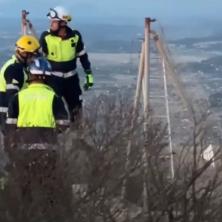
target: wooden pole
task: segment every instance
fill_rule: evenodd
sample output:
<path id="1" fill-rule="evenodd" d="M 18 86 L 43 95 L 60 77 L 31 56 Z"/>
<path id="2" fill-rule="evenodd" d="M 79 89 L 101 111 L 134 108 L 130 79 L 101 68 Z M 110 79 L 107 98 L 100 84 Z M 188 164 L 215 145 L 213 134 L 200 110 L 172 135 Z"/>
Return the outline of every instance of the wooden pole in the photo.
<path id="1" fill-rule="evenodd" d="M 137 84 L 136 92 L 134 102 L 134 114 L 136 113 L 138 106 L 139 101 L 141 94 L 142 84 L 144 76 L 144 58 L 145 60 L 144 55 L 145 49 L 144 45 L 145 47 L 144 40 L 141 44 L 141 50 L 140 59 L 138 75 Z"/>
<path id="2" fill-rule="evenodd" d="M 29 12 L 25 10 L 22 10 L 21 15 L 21 23 L 22 35 L 26 35 L 30 34 L 37 38 L 38 40 L 38 37 L 32 23 L 31 23 L 29 19 L 27 19 L 28 13 L 29 15 Z"/>
<path id="3" fill-rule="evenodd" d="M 144 74 L 144 42 L 142 42 L 141 45 L 141 50 L 139 63 L 138 74 L 136 91 L 134 101 L 133 111 L 131 125 L 131 133 L 133 130 L 135 125 L 135 121 L 137 116 L 139 100 L 140 100 L 142 86 L 142 82 Z M 122 186 L 121 194 L 121 198 L 123 199 L 125 198 L 126 190 L 126 186 L 127 178 L 129 170 L 130 162 L 130 156 L 132 143 L 132 139 L 130 136 L 126 149 L 126 161 L 125 166 L 126 178 L 124 178 Z"/>
<path id="4" fill-rule="evenodd" d="M 147 120 L 148 116 L 148 103 L 149 97 L 148 93 L 149 81 L 149 73 L 150 57 L 149 53 L 150 35 L 150 25 L 151 19 L 149 18 L 145 18 L 145 25 L 144 34 L 145 38 L 144 47 L 145 47 L 144 52 L 144 62 L 145 60 L 144 66 L 144 70 L 143 87 L 143 99 L 144 109 L 145 121 Z"/>
<path id="5" fill-rule="evenodd" d="M 27 23 L 26 18 L 29 13 L 25 10 L 22 10 L 21 15 L 21 27 L 22 35 L 27 35 Z"/>
<path id="6" fill-rule="evenodd" d="M 172 138 L 171 124 L 170 115 L 169 103 L 168 96 L 168 90 L 167 83 L 166 72 L 165 59 L 163 56 L 162 61 L 163 76 L 164 80 L 164 89 L 165 105 L 167 121 L 168 138 L 169 146 L 170 161 L 171 179 L 174 179 L 175 176 L 174 163 L 173 149 Z"/>
<path id="7" fill-rule="evenodd" d="M 145 18 L 145 23 L 144 34 L 145 38 L 144 47 L 144 68 L 143 89 L 143 94 L 144 114 L 144 132 L 145 136 L 148 130 L 148 126 L 149 100 L 149 87 L 150 67 L 150 37 L 151 23 L 155 21 L 155 19 L 147 18 Z M 144 145 L 142 153 L 142 160 L 144 173 L 143 184 L 143 212 L 145 220 L 147 219 L 148 213 L 148 194 L 147 189 L 148 191 L 148 185 L 147 181 L 148 177 L 148 156 L 147 149 L 146 145 Z"/>

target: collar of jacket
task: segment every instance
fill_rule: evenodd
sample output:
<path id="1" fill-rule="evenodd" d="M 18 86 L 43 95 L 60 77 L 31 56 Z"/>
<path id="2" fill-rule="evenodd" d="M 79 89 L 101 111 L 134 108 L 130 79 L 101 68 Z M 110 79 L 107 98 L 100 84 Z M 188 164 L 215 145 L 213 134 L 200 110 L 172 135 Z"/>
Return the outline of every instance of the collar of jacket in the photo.
<path id="1" fill-rule="evenodd" d="M 54 91 L 51 87 L 43 83 L 30 83 L 28 86 L 28 88 L 45 88 L 49 90 Z"/>
<path id="2" fill-rule="evenodd" d="M 65 27 L 67 34 L 66 38 L 64 39 L 67 39 L 71 37 L 73 33 L 73 31 L 70 27 L 66 26 Z M 54 36 L 58 36 L 59 38 L 58 33 L 60 31 L 55 31 L 49 30 L 50 34 Z"/>

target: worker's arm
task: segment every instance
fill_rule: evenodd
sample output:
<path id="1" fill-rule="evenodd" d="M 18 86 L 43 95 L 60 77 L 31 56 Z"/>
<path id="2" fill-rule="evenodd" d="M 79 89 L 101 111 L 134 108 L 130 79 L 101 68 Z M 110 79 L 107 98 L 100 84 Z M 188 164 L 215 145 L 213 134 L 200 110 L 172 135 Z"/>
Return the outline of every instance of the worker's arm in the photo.
<path id="1" fill-rule="evenodd" d="M 42 50 L 42 51 L 46 56 L 48 54 L 48 50 L 47 45 L 45 38 L 47 34 L 48 36 L 49 32 L 47 31 L 46 31 L 42 33 L 39 40 Z"/>
<path id="2" fill-rule="evenodd" d="M 85 80 L 84 89 L 87 90 L 92 87 L 94 83 L 94 79 L 93 74 L 91 69 L 91 65 L 89 59 L 88 60 L 88 55 L 85 49 L 85 48 L 81 35 L 77 30 L 75 34 L 79 36 L 79 41 L 77 43 L 76 52 L 77 50 L 77 55 L 79 58 L 82 66 L 85 72 L 86 76 Z"/>
<path id="3" fill-rule="evenodd" d="M 17 126 L 17 121 L 19 112 L 18 99 L 18 94 L 17 94 L 13 96 L 10 101 L 8 108 L 8 114 L 6 122 L 6 125 L 7 129 L 15 129 Z"/>
<path id="4" fill-rule="evenodd" d="M 24 83 L 24 73 L 22 64 L 20 64 L 16 63 L 9 66 L 5 71 L 4 76 L 6 83 L 6 104 L 10 104 L 9 103 L 11 99 L 22 87 Z"/>
<path id="5" fill-rule="evenodd" d="M 90 62 L 88 58 L 88 55 L 85 48 L 82 38 L 81 34 L 76 30 L 75 29 L 74 33 L 79 36 L 79 41 L 77 43 L 76 49 L 77 55 L 79 58 L 82 66 L 85 71 L 91 71 L 91 66 Z"/>
<path id="6" fill-rule="evenodd" d="M 62 131 L 69 127 L 70 123 L 69 116 L 68 108 L 67 110 L 65 103 L 62 99 L 62 98 L 56 95 L 55 94 L 53 101 L 53 111 L 54 117 L 56 121 L 57 128 L 61 131 L 62 129 Z"/>

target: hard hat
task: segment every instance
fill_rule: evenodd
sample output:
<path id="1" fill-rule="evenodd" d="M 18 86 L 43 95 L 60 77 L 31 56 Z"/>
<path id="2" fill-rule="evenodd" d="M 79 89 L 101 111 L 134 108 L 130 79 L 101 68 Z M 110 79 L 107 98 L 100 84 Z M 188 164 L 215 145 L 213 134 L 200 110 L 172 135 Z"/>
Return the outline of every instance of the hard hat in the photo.
<path id="1" fill-rule="evenodd" d="M 69 12 L 64 7 L 60 6 L 56 6 L 55 8 L 50 8 L 50 10 L 48 14 L 47 15 L 48 18 L 54 20 L 69 22 L 73 19 L 72 18 Z"/>
<path id="2" fill-rule="evenodd" d="M 40 47 L 40 43 L 39 42 L 34 36 L 29 35 L 25 35 L 21 37 L 17 40 L 16 45 L 17 49 L 22 52 L 28 52 L 33 53 L 37 51 Z"/>
<path id="3" fill-rule="evenodd" d="M 36 58 L 29 64 L 28 69 L 29 73 L 32 75 L 51 75 L 51 66 L 49 62 L 44 58 L 43 57 L 39 57 L 37 58 Z"/>

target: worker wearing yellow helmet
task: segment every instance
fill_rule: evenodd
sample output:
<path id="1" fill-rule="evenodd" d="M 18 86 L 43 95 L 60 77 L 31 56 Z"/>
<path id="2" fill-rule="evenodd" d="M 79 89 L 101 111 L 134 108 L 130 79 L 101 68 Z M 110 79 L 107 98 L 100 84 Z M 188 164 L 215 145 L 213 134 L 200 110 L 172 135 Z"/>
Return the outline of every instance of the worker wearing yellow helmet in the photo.
<path id="1" fill-rule="evenodd" d="M 50 63 L 52 68 L 52 75 L 48 83 L 55 91 L 58 95 L 63 96 L 67 103 L 70 114 L 71 120 L 72 122 L 77 117 L 81 110 L 82 104 L 81 96 L 82 92 L 79 82 L 79 78 L 76 70 L 77 66 L 77 59 L 79 59 L 82 66 L 86 75 L 84 88 L 88 89 L 92 87 L 94 82 L 91 67 L 85 47 L 80 33 L 76 30 L 71 29 L 68 24 L 72 19 L 70 14 L 68 10 L 61 6 L 59 6 L 50 9 L 47 16 L 50 20 L 50 30 L 43 32 L 40 38 L 40 43 L 43 51 L 46 57 Z"/>
<path id="2" fill-rule="evenodd" d="M 6 115 L 8 109 L 8 105 L 10 98 L 22 88 L 25 87 L 27 77 L 26 73 L 26 69 L 27 65 L 31 62 L 34 57 L 38 55 L 38 51 L 40 47 L 39 41 L 34 37 L 30 35 L 25 35 L 20 37 L 17 41 L 15 45 L 15 53 L 9 60 L 5 62 L 1 68 L 0 73 L 0 121 L 1 129 L 3 130 L 5 125 Z"/>

